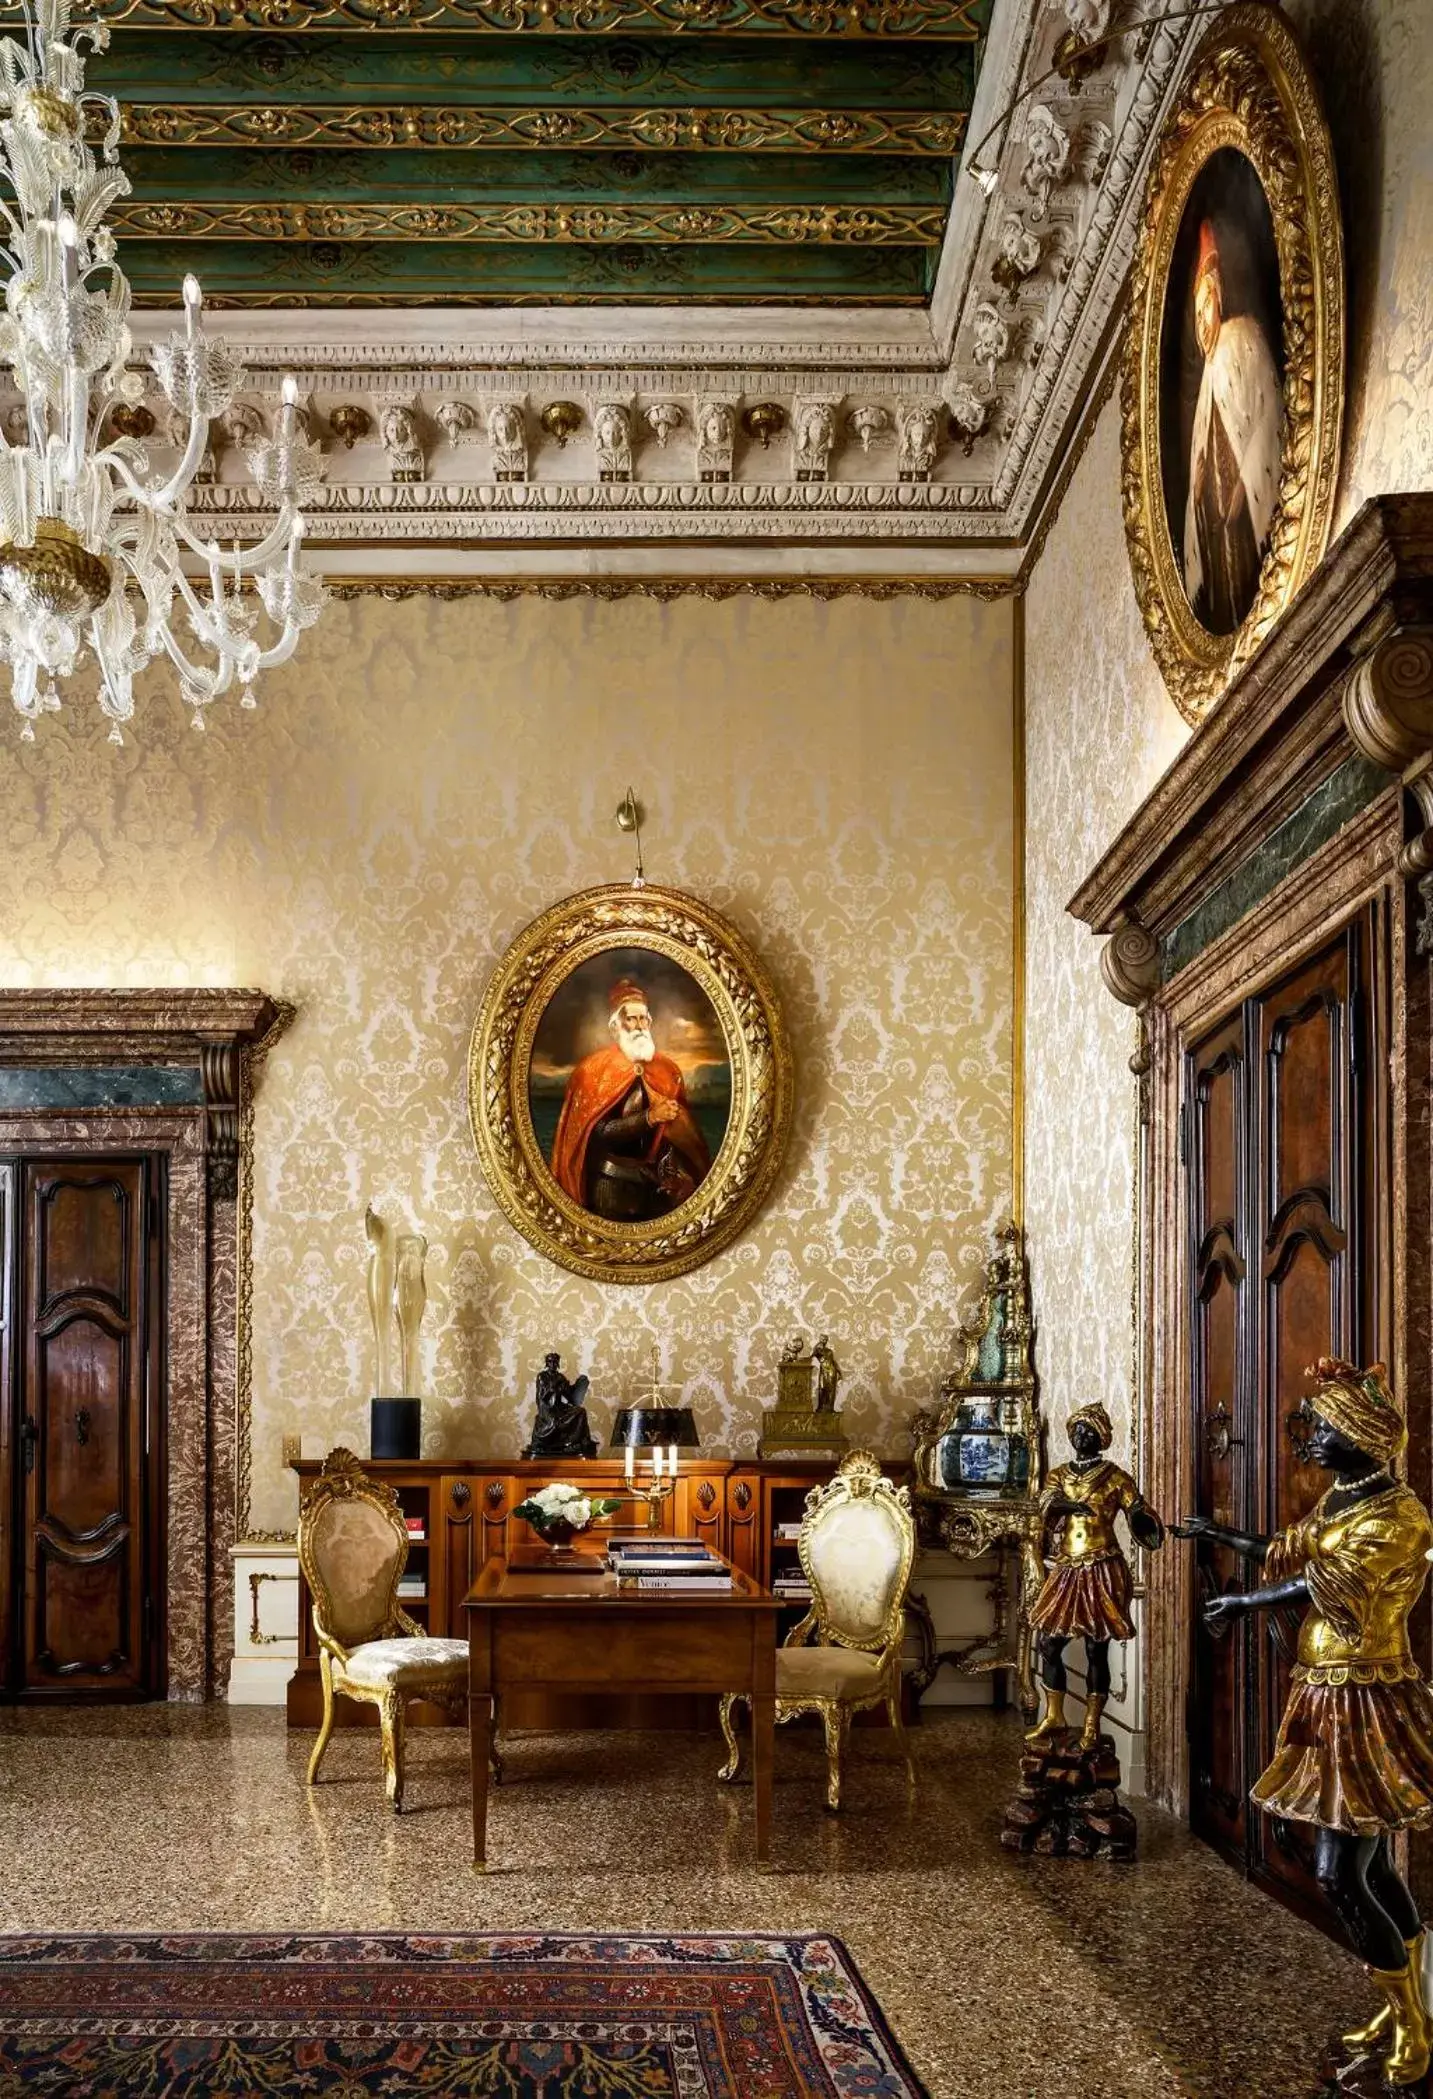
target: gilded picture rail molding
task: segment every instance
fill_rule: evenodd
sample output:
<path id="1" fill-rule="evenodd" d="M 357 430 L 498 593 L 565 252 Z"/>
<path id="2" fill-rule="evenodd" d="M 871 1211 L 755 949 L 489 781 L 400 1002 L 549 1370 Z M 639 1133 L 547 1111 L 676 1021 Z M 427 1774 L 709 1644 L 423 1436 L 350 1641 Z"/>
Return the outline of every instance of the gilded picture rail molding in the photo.
<path id="1" fill-rule="evenodd" d="M 637 596 L 666 602 L 689 596 L 719 603 L 745 594 L 768 600 L 805 597 L 828 602 L 850 597 L 882 602 L 908 596 L 932 601 L 965 596 L 994 601 L 1019 594 L 1025 585 L 1016 576 L 943 578 L 917 577 L 611 577 L 547 578 L 337 576 L 324 578 L 329 591 L 339 601 L 373 597 L 395 603 L 422 598 L 453 602 L 468 598 L 508 602 L 527 597 L 556 601 L 589 598 L 610 602 Z"/>

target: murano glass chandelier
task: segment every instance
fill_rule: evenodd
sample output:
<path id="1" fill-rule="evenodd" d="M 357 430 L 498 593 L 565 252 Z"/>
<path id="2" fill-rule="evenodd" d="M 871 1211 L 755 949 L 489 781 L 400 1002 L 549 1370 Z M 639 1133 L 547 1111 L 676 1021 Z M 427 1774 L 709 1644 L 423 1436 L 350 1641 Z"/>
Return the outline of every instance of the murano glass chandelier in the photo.
<path id="1" fill-rule="evenodd" d="M 323 606 L 323 585 L 299 566 L 304 503 L 312 501 L 322 482 L 321 460 L 299 426 L 295 382 L 286 378 L 275 432 L 246 448 L 247 464 L 276 522 L 260 543 L 226 552 L 195 528 L 185 505 L 208 450 L 210 421 L 226 412 L 246 378 L 232 351 L 200 330 L 201 288 L 192 274 L 184 279 L 184 327 L 150 350 L 153 375 L 173 414 L 174 464 L 161 472 L 140 436 L 156 426 L 142 402 L 147 382 L 129 366 L 131 293 L 104 217 L 131 186 L 118 164 L 119 112 L 115 99 L 85 90 L 82 44 L 103 51 L 109 36 L 103 23 L 72 24 L 69 0 L 24 0 L 25 39 L 0 38 L 0 256 L 9 273 L 0 325 L 0 362 L 10 367 L 23 404 L 0 438 L 0 656 L 10 663 L 22 738 L 33 739 L 36 718 L 61 706 L 57 683 L 94 664 L 112 742 L 132 715 L 134 676 L 162 652 L 172 660 L 196 729 L 210 705 L 237 684 L 249 707 L 257 674 L 286 660 Z M 260 609 L 272 629 L 259 638 Z"/>

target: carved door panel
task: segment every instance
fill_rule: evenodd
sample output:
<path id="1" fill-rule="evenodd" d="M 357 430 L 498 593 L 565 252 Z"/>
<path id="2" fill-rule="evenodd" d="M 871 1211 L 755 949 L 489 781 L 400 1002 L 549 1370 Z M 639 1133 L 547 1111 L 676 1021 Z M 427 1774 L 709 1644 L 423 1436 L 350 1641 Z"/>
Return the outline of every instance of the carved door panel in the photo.
<path id="1" fill-rule="evenodd" d="M 158 1689 L 159 1640 L 155 1609 L 160 1511 L 160 1426 L 150 1387 L 150 1343 L 160 1344 L 158 1252 L 149 1231 L 156 1168 L 141 1158 L 23 1160 L 20 1167 L 16 1412 L 18 1419 L 23 1600 L 14 1678 L 28 1695 L 145 1695 Z"/>
<path id="2" fill-rule="evenodd" d="M 1387 1038 L 1374 990 L 1378 926 L 1371 907 L 1273 985 L 1249 998 L 1186 1051 L 1184 1157 L 1190 1304 L 1190 1366 L 1199 1512 L 1247 1531 L 1270 1535 L 1309 1511 L 1328 1479 L 1304 1460 L 1299 1413 L 1309 1364 L 1328 1352 L 1364 1360 L 1377 1349 L 1378 1235 L 1370 1227 L 1386 1197 L 1375 1072 Z M 1195 1624 L 1190 1724 L 1192 1825 L 1286 1902 L 1322 1917 L 1304 1832 L 1247 1808 L 1247 1790 L 1270 1760 L 1288 1690 L 1300 1612 L 1259 1615 L 1220 1637 Z M 1251 1587 L 1258 1574 L 1233 1556 L 1201 1543 L 1197 1550 L 1196 1600 L 1218 1589 Z"/>
<path id="3" fill-rule="evenodd" d="M 675 1529 L 679 1535 L 700 1538 L 714 1550 L 724 1551 L 725 1511 L 724 1480 L 720 1477 L 683 1475 L 678 1478 Z"/>
<path id="4" fill-rule="evenodd" d="M 1258 1150 L 1261 1166 L 1257 1216 L 1260 1357 L 1257 1382 L 1263 1405 L 1263 1430 L 1253 1450 L 1257 1530 L 1273 1533 L 1304 1515 L 1329 1483 L 1326 1475 L 1304 1459 L 1298 1406 L 1307 1386 L 1306 1369 L 1323 1353 L 1364 1357 L 1375 1297 L 1374 1246 L 1364 1226 L 1378 1195 L 1360 1051 L 1371 965 L 1369 919 L 1364 916 L 1253 1003 L 1259 1063 Z M 1297 1611 L 1262 1617 L 1257 1741 L 1260 1769 L 1272 1752 L 1290 1683 L 1299 1618 Z M 1256 1874 L 1301 1902 L 1316 1903 L 1307 1832 L 1260 1815 L 1253 1831 Z"/>
<path id="5" fill-rule="evenodd" d="M 762 1560 L 760 1527 L 761 1509 L 760 1481 L 758 1475 L 737 1473 L 729 1476 L 726 1482 L 727 1552 L 734 1564 L 748 1574 L 759 1578 Z"/>
<path id="6" fill-rule="evenodd" d="M 443 1637 L 466 1638 L 462 1607 L 465 1595 L 488 1558 L 505 1555 L 509 1484 L 505 1479 L 480 1476 L 442 1476 L 438 1497 L 440 1532 L 439 1548 L 433 1560 L 438 1601 L 429 1624 Z"/>
<path id="7" fill-rule="evenodd" d="M 505 1478 L 488 1478 L 474 1484 L 474 1491 L 482 1496 L 480 1508 L 482 1559 L 505 1555 L 508 1549 L 509 1512 L 522 1497 L 512 1492 L 512 1482 Z"/>
<path id="8" fill-rule="evenodd" d="M 1187 1154 L 1191 1277 L 1191 1361 L 1199 1513 L 1236 1528 L 1247 1528 L 1250 1517 L 1245 1468 L 1238 1462 L 1252 1432 L 1252 1387 L 1248 1374 L 1246 1196 L 1248 1183 L 1249 1067 L 1242 1010 L 1198 1044 L 1189 1054 L 1185 1144 Z M 1196 1830 L 1244 1864 L 1247 1840 L 1249 1643 L 1246 1630 L 1214 1637 L 1196 1616 L 1191 1714 L 1191 1821 Z M 1196 1548 L 1196 1598 L 1247 1587 L 1245 1562 L 1226 1548 L 1201 1540 Z"/>
<path id="9" fill-rule="evenodd" d="M 462 1602 L 482 1563 L 480 1501 L 483 1482 L 462 1477 L 441 1476 L 436 1500 L 438 1533 L 429 1550 L 433 1599 L 430 1611 L 430 1629 L 439 1637 L 464 1637 Z"/>

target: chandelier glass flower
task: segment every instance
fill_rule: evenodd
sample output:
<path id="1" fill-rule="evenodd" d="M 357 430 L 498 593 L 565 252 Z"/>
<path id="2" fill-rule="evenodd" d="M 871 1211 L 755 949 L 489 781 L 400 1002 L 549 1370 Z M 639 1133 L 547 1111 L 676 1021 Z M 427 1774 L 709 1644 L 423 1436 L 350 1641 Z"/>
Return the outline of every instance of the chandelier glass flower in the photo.
<path id="1" fill-rule="evenodd" d="M 286 378 L 276 429 L 247 451 L 248 465 L 276 521 L 261 543 L 227 552 L 194 528 L 185 503 L 208 449 L 210 421 L 228 410 L 246 377 L 229 347 L 200 330 L 202 294 L 194 276 L 184 278 L 184 327 L 149 352 L 154 376 L 173 414 L 178 459 L 162 473 L 138 433 L 152 428 L 141 374 L 130 371 L 129 290 L 105 216 L 131 186 L 118 163 L 119 111 L 115 99 L 85 90 L 82 45 L 103 51 L 109 39 L 104 24 L 71 25 L 69 0 L 24 0 L 25 40 L 0 38 L 0 256 L 9 273 L 0 325 L 0 362 L 10 366 L 22 401 L 0 440 L 0 656 L 10 664 L 23 738 L 32 739 L 36 717 L 61 705 L 56 682 L 74 676 L 88 650 L 99 672 L 99 703 L 116 742 L 132 713 L 134 676 L 162 651 L 172 660 L 197 729 L 211 704 L 238 682 L 246 706 L 258 673 L 287 659 L 323 605 L 323 586 L 298 566 L 305 503 L 321 486 L 322 462 L 298 426 L 296 387 Z"/>

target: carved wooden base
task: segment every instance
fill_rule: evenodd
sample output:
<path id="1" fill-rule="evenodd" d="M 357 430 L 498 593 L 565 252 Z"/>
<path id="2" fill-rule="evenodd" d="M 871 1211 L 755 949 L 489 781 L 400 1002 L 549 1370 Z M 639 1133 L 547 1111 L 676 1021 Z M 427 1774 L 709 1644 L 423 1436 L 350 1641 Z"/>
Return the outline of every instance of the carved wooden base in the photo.
<path id="1" fill-rule="evenodd" d="M 1118 1797 L 1122 1769 L 1111 1737 L 1101 1734 L 1095 1749 L 1081 1749 L 1075 1730 L 1067 1730 L 1047 1744 L 1028 1745 L 1021 1759 L 1021 1783 L 1006 1811 L 1001 1844 L 1020 1853 L 1127 1861 L 1135 1857 L 1138 1828 L 1134 1816 Z"/>

